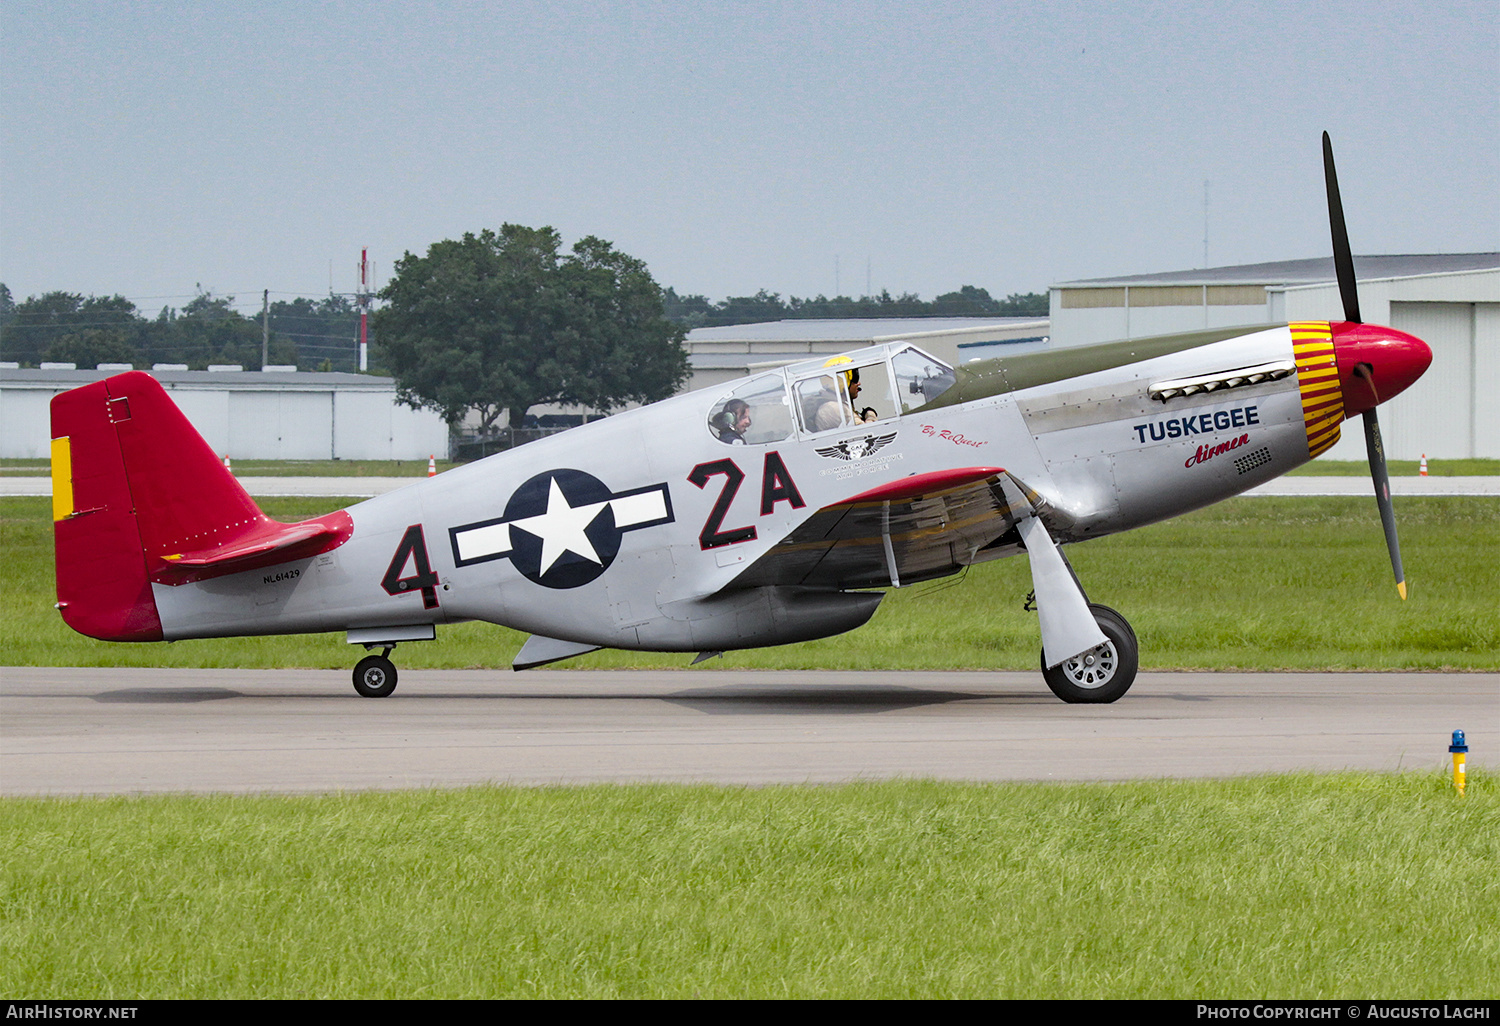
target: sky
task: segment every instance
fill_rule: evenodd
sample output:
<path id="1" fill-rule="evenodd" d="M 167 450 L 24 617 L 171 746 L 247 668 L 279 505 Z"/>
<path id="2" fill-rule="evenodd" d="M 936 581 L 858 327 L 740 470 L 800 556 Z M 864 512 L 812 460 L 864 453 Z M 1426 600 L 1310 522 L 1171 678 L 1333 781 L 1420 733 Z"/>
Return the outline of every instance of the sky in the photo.
<path id="1" fill-rule="evenodd" d="M 765 289 L 786 296 L 913 292 L 927 299 L 969 283 L 1000 297 L 1073 279 L 1200 268 L 1210 266 L 1321 256 L 1330 252 L 1319 134 L 1332 133 L 1352 245 L 1356 254 L 1500 251 L 1500 2 L 923 2 L 586 2 L 140 3 L 6 0 L 0 11 L 0 278 L 16 300 L 54 290 L 129 297 L 147 316 L 206 291 L 258 311 L 263 288 L 276 299 L 355 291 L 360 251 L 367 246 L 379 287 L 403 254 L 508 222 L 556 227 L 567 245 L 592 234 L 645 261 L 659 284 L 715 300 Z"/>

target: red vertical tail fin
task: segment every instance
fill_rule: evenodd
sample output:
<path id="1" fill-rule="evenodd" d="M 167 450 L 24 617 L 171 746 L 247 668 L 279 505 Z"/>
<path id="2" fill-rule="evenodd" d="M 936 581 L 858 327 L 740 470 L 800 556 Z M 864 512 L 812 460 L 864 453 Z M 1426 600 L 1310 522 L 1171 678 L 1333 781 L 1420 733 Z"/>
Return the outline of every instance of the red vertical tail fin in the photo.
<path id="1" fill-rule="evenodd" d="M 161 641 L 163 634 L 146 569 L 144 553 L 116 422 L 129 416 L 127 399 L 111 397 L 107 379 L 54 396 L 51 405 L 54 538 L 58 607 L 69 626 L 83 634 L 107 641 Z"/>
<path id="2" fill-rule="evenodd" d="M 351 519 L 343 512 L 288 526 L 267 518 L 156 381 L 144 372 L 130 372 L 59 394 L 52 400 L 54 520 L 58 606 L 68 624 L 81 633 L 107 641 L 161 641 L 164 633 L 150 585 L 174 585 L 306 557 L 342 544 L 350 535 Z"/>

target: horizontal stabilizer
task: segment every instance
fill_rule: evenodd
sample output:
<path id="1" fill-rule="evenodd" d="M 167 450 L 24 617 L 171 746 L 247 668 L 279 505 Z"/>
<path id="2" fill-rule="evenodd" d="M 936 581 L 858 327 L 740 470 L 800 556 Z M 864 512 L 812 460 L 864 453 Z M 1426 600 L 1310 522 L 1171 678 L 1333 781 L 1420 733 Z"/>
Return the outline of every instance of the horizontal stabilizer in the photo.
<path id="1" fill-rule="evenodd" d="M 254 525 L 249 531 L 213 548 L 163 555 L 161 573 L 196 577 L 201 571 L 210 570 L 223 573 L 237 572 L 313 556 L 346 539 L 352 526 L 348 514 L 340 511 L 327 516 L 299 523 L 283 524 L 267 518 Z"/>

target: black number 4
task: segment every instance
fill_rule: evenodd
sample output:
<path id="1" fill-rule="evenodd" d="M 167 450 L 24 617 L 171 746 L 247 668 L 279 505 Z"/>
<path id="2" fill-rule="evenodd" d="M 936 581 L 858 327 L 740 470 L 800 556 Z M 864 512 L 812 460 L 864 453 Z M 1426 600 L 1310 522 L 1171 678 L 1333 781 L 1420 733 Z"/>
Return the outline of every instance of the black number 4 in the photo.
<path id="1" fill-rule="evenodd" d="M 438 576 L 431 568 L 421 524 L 414 524 L 407 528 L 381 581 L 384 590 L 391 596 L 400 596 L 420 589 L 425 608 L 432 609 L 439 605 L 436 590 L 439 580 Z M 406 577 L 399 576 L 410 560 L 415 573 Z"/>

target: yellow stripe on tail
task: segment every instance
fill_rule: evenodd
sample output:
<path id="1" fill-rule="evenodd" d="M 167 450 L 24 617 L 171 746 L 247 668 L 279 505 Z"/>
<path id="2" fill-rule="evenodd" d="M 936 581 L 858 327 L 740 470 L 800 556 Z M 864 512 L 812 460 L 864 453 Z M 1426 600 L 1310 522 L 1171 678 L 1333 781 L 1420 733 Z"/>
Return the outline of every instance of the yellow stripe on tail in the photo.
<path id="1" fill-rule="evenodd" d="M 64 436 L 51 439 L 51 459 L 53 514 L 54 521 L 62 520 L 72 515 L 74 511 L 74 504 L 70 437 Z"/>

